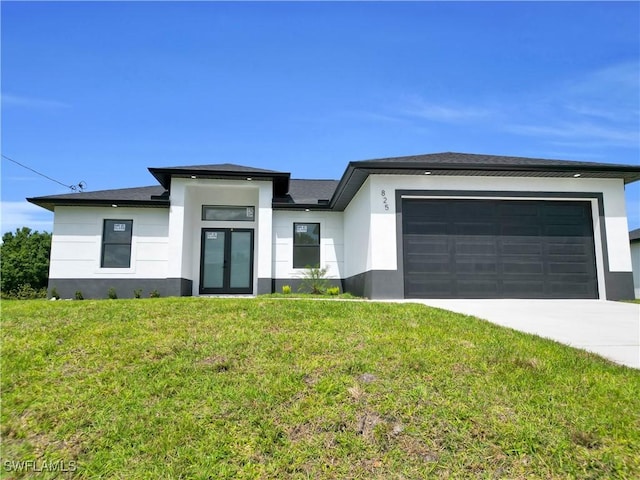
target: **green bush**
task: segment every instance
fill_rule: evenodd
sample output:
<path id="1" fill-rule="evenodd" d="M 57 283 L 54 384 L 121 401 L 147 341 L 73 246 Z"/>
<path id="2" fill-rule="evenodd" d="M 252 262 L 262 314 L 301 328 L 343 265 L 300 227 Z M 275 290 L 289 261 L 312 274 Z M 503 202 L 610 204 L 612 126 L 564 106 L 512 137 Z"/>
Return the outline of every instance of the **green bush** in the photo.
<path id="1" fill-rule="evenodd" d="M 143 289 L 137 289 L 135 290 L 134 291 L 134 298 L 138 299 L 141 298 L 142 290 Z"/>
<path id="2" fill-rule="evenodd" d="M 78 300 L 83 300 L 84 298 L 82 292 L 79 290 L 78 289 L 75 293 L 75 299 Z"/>
<path id="3" fill-rule="evenodd" d="M 55 298 L 56 300 L 60 299 L 60 297 L 59 293 L 58 293 L 56 288 L 54 286 L 51 291 L 51 298 Z"/>
<path id="4" fill-rule="evenodd" d="M 19 286 L 18 288 L 12 290 L 7 294 L 3 293 L 3 298 L 7 299 L 26 300 L 36 299 L 43 298 L 47 298 L 47 289 L 45 288 L 38 289 L 31 287 L 31 285 L 27 283 Z"/>
<path id="5" fill-rule="evenodd" d="M 285 286 L 282 286 L 282 293 L 285 294 L 291 294 L 292 291 L 291 286 L 287 285 L 283 285 Z"/>
<path id="6" fill-rule="evenodd" d="M 27 285 L 38 291 L 47 286 L 51 243 L 51 233 L 34 231 L 27 227 L 22 227 L 14 232 L 9 232 L 4 234 L 0 243 L 0 256 L 2 260 L 0 264 L 0 290 L 4 293 L 17 292 L 23 288 L 22 294 L 25 294 Z"/>
<path id="7" fill-rule="evenodd" d="M 302 280 L 298 291 L 305 293 L 318 294 L 320 295 L 325 293 L 329 285 L 329 281 L 327 275 L 328 267 L 321 268 L 317 267 L 308 267 L 302 275 Z"/>
<path id="8" fill-rule="evenodd" d="M 333 296 L 339 295 L 340 291 L 340 288 L 338 287 L 331 287 L 327 289 L 327 294 Z"/>
<path id="9" fill-rule="evenodd" d="M 111 287 L 108 291 L 108 298 L 111 299 L 117 299 L 118 297 L 115 288 Z"/>
<path id="10" fill-rule="evenodd" d="M 154 290 L 150 292 L 149 296 L 151 297 L 149 298 L 159 298 L 160 296 L 158 290 L 154 289 Z"/>

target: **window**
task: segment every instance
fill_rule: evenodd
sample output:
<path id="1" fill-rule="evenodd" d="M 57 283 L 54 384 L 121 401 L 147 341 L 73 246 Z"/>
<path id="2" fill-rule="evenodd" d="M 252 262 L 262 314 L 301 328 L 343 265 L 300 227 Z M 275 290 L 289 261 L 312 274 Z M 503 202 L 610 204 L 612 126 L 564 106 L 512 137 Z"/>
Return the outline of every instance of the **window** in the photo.
<path id="1" fill-rule="evenodd" d="M 293 268 L 302 268 L 313 267 L 318 268 L 320 264 L 320 223 L 294 223 L 293 252 Z"/>
<path id="2" fill-rule="evenodd" d="M 202 205 L 202 220 L 207 221 L 254 221 L 255 211 L 254 206 L 208 206 Z"/>
<path id="3" fill-rule="evenodd" d="M 102 247 L 101 268 L 129 268 L 131 256 L 132 224 L 133 220 L 104 220 L 102 243 Z"/>

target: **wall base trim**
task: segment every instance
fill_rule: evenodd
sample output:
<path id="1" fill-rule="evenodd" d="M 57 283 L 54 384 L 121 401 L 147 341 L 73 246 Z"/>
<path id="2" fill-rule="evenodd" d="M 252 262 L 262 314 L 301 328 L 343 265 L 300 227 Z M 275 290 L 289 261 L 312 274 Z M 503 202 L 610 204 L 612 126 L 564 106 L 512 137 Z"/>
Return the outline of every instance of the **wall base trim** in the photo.
<path id="1" fill-rule="evenodd" d="M 138 278 L 134 279 L 110 278 L 96 279 L 92 278 L 76 279 L 62 279 L 50 278 L 48 285 L 48 296 L 51 297 L 52 290 L 55 289 L 62 299 L 70 298 L 74 300 L 76 291 L 80 291 L 85 299 L 93 299 L 108 298 L 109 289 L 113 288 L 119 298 L 135 298 L 134 291 L 141 290 L 141 298 L 148 298 L 153 291 L 157 291 L 161 297 L 174 296 L 191 296 L 192 288 L 192 280 L 184 278 L 150 279 Z"/>

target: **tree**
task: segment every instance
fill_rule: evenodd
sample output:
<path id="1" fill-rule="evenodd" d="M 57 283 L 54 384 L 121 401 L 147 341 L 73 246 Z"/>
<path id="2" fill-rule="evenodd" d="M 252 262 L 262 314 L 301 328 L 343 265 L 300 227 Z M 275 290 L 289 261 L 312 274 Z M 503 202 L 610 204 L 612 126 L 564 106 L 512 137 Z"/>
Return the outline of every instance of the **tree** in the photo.
<path id="1" fill-rule="evenodd" d="M 35 289 L 40 289 L 47 286 L 48 279 L 49 261 L 51 246 L 51 234 L 47 232 L 33 232 L 27 226 L 16 230 L 15 234 L 9 231 L 3 235 L 0 247 L 0 260 L 1 264 L 0 273 L 1 291 L 7 293 L 17 289 L 23 285 L 29 284 Z"/>

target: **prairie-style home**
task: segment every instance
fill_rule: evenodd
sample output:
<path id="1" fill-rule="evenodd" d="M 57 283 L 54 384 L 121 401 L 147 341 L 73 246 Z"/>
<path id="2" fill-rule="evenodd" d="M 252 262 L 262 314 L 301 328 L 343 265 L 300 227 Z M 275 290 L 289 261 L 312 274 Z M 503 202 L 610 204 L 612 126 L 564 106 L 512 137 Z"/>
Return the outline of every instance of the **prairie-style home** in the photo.
<path id="1" fill-rule="evenodd" d="M 148 168 L 156 183 L 151 186 L 28 198 L 30 202 L 54 212 L 49 288 L 69 299 L 79 289 L 85 298 L 104 298 L 112 287 L 120 297 L 132 297 L 135 289 L 167 296 L 226 294 L 253 295 L 280 291 L 283 285 L 297 287 L 307 266 L 327 267 L 331 282 L 352 294 L 376 299 L 411 298 L 567 298 L 626 299 L 635 296 L 624 191 L 626 184 L 640 179 L 640 166 L 458 153 L 437 153 L 421 155 L 350 162 L 339 180 L 291 178 L 291 173 L 226 164 Z"/>

